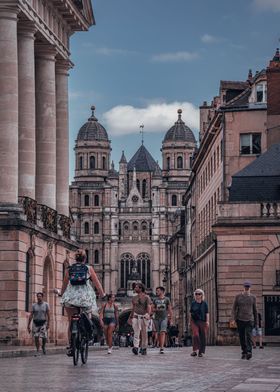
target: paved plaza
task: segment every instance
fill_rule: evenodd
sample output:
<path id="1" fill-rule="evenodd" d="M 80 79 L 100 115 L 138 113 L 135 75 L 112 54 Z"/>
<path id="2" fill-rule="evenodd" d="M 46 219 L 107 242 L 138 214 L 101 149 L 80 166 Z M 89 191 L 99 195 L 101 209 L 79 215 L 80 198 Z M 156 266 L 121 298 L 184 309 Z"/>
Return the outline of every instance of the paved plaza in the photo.
<path id="1" fill-rule="evenodd" d="M 34 357 L 4 358 L 0 360 L 0 392 L 35 392 L 40 391 L 63 392 L 84 392 L 88 391 L 103 392 L 114 392 L 139 391 L 152 392 L 156 391 L 167 392 L 197 392 L 201 391 L 218 392 L 226 391 L 275 392 L 280 392 L 280 347 L 267 347 L 263 350 L 255 349 L 252 361 L 240 360 L 240 351 L 238 347 L 208 347 L 206 358 L 190 357 L 191 348 L 167 349 L 165 355 L 160 355 L 157 349 L 150 349 L 147 356 L 134 356 L 128 348 L 114 350 L 112 355 L 107 355 L 106 350 L 90 351 L 88 365 L 74 367 L 70 358 L 62 354 Z"/>

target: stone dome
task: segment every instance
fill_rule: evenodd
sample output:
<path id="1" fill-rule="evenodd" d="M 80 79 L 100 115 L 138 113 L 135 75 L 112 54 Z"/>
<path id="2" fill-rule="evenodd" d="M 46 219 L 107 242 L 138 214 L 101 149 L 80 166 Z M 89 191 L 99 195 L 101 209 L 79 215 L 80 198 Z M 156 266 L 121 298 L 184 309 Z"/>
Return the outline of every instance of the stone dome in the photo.
<path id="1" fill-rule="evenodd" d="M 108 141 L 108 135 L 106 130 L 98 121 L 94 114 L 95 106 L 91 106 L 92 113 L 91 117 L 88 120 L 80 129 L 78 133 L 77 140 L 80 141 L 97 140 L 101 140 Z"/>
<path id="2" fill-rule="evenodd" d="M 185 125 L 181 118 L 182 110 L 178 108 L 178 119 L 175 123 L 167 132 L 163 141 L 163 142 L 172 141 L 182 141 L 187 142 L 196 143 L 196 141 L 193 133 L 191 129 Z"/>

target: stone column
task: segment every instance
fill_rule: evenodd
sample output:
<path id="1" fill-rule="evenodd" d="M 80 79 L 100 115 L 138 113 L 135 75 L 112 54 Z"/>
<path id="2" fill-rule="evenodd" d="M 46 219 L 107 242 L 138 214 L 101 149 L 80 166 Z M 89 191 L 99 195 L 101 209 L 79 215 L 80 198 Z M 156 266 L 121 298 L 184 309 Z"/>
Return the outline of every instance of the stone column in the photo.
<path id="1" fill-rule="evenodd" d="M 18 24 L 18 72 L 19 94 L 19 180 L 19 184 L 18 188 L 19 196 L 27 196 L 35 199 L 35 177 L 36 159 L 35 136 L 35 74 L 34 35 L 36 30 L 34 24 L 31 22 L 25 21 Z"/>
<path id="2" fill-rule="evenodd" d="M 36 92 L 36 199 L 39 203 L 44 204 L 56 210 L 56 100 L 55 77 L 55 58 L 56 52 L 51 45 L 39 44 L 35 46 L 35 70 Z"/>
<path id="3" fill-rule="evenodd" d="M 11 5 L 1 4 L 0 9 L 0 203 L 18 203 L 18 66 L 17 43 L 17 16 L 19 9 L 10 2 Z"/>
<path id="4" fill-rule="evenodd" d="M 71 65 L 69 61 L 62 60 L 58 60 L 56 64 L 56 208 L 59 213 L 68 216 L 69 214 L 69 133 L 68 110 L 68 71 Z"/>

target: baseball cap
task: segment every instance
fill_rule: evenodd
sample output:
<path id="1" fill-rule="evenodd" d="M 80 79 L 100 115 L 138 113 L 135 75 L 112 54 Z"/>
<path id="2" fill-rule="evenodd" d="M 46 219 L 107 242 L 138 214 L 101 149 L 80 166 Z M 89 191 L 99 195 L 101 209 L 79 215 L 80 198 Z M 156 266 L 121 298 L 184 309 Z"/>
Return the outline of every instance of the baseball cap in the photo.
<path id="1" fill-rule="evenodd" d="M 243 286 L 246 287 L 251 287 L 251 282 L 247 280 L 245 282 L 244 280 Z"/>

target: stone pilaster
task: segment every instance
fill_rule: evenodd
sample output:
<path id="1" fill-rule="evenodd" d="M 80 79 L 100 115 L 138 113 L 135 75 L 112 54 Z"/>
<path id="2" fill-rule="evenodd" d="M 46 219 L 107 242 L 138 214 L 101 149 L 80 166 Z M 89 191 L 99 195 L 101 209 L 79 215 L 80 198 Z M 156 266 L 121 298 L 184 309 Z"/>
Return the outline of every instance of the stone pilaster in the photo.
<path id="1" fill-rule="evenodd" d="M 20 196 L 27 196 L 35 199 L 35 193 L 36 148 L 35 143 L 35 65 L 34 42 L 35 27 L 33 22 L 24 21 L 18 25 L 18 72 L 19 94 L 19 170 L 19 178 L 18 191 Z"/>
<path id="2" fill-rule="evenodd" d="M 0 108 L 0 203 L 17 203 L 18 199 L 18 66 L 17 43 L 17 16 L 19 9 L 15 6 L 13 6 L 13 2 L 8 3 L 4 2 L 0 4 L 0 89 L 1 93 Z"/>
<path id="3" fill-rule="evenodd" d="M 71 66 L 70 61 L 61 60 L 56 61 L 56 208 L 59 213 L 68 216 L 69 214 L 69 132 L 68 109 L 68 71 Z"/>
<path id="4" fill-rule="evenodd" d="M 35 46 L 35 56 L 36 96 L 36 199 L 39 203 L 47 205 L 56 210 L 56 99 L 55 76 L 55 58 L 56 52 L 52 46 L 40 44 Z"/>

